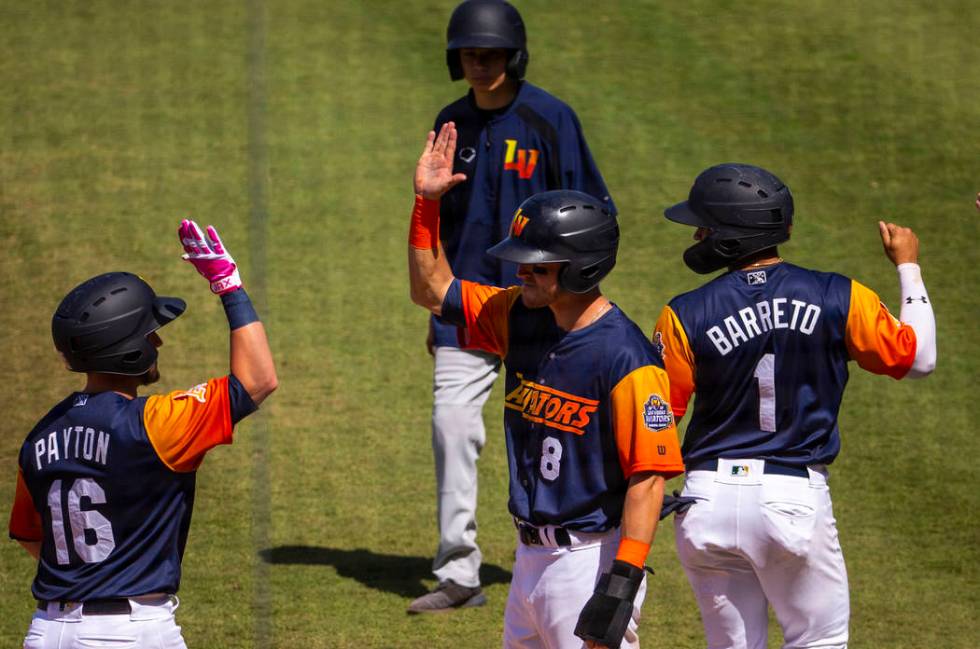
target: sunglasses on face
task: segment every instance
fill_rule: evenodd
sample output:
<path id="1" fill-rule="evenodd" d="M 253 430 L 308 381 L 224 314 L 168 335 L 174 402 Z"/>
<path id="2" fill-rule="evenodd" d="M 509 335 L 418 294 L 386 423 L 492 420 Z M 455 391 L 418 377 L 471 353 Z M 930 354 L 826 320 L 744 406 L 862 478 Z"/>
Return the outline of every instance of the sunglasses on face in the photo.
<path id="1" fill-rule="evenodd" d="M 539 275 L 545 276 L 549 275 L 551 270 L 549 267 L 539 265 L 535 265 L 530 268 L 532 273 Z"/>

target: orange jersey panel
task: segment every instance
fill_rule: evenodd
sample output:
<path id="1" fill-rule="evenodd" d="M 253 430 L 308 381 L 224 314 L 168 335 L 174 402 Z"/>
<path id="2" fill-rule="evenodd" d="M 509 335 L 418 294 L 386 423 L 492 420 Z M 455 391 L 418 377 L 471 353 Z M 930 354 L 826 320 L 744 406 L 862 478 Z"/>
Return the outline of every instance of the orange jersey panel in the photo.
<path id="1" fill-rule="evenodd" d="M 222 377 L 194 387 L 189 390 L 173 392 L 166 395 L 156 395 L 148 398 L 144 410 L 143 418 L 149 439 L 160 458 L 172 470 L 178 472 L 188 472 L 196 470 L 202 462 L 206 452 L 219 444 L 228 444 L 232 442 L 232 426 L 229 397 L 228 378 Z"/>
<path id="2" fill-rule="evenodd" d="M 684 469 L 676 428 L 669 404 L 663 395 L 669 395 L 670 387 L 667 373 L 659 367 L 648 365 L 636 369 L 624 377 L 611 391 L 611 415 L 622 471 L 627 478 L 638 472 L 654 471 L 669 478 L 682 473 Z"/>
<path id="3" fill-rule="evenodd" d="M 908 325 L 902 323 L 892 315 L 874 292 L 852 279 L 851 293 L 846 330 L 846 342 L 850 357 L 863 369 L 878 374 L 885 374 L 899 380 L 907 373 L 915 358 L 917 344 L 914 330 Z"/>
<path id="4" fill-rule="evenodd" d="M 460 280 L 463 309 L 466 320 L 465 338 L 461 341 L 465 348 L 482 350 L 503 357 L 507 355 L 509 326 L 509 312 L 515 301 L 520 298 L 521 288 L 517 286 L 504 289 L 480 284 L 464 280 Z"/>
<path id="5" fill-rule="evenodd" d="M 9 534 L 11 538 L 26 541 L 43 541 L 43 531 L 41 518 L 25 482 L 22 471 L 18 468 L 15 496 L 9 524 Z"/>
<path id="6" fill-rule="evenodd" d="M 670 306 L 665 306 L 656 324 L 653 340 L 655 346 L 660 350 L 670 382 L 670 401 L 674 417 L 678 420 L 685 415 L 691 395 L 694 391 L 695 358 L 686 333 L 676 314 Z"/>

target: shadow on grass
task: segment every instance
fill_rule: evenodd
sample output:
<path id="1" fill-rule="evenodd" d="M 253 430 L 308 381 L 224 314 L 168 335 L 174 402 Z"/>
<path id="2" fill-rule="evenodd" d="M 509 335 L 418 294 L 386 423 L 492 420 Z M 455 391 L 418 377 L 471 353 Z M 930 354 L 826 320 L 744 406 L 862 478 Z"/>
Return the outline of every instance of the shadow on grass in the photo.
<path id="1" fill-rule="evenodd" d="M 432 559 L 427 557 L 405 556 L 377 553 L 364 549 L 351 550 L 298 545 L 294 546 L 281 546 L 259 551 L 260 558 L 267 563 L 275 565 L 332 565 L 341 576 L 357 580 L 367 587 L 412 598 L 420 596 L 430 590 L 423 582 L 432 578 Z M 484 586 L 500 583 L 510 583 L 511 572 L 496 565 L 483 563 L 480 572 L 481 581 Z"/>

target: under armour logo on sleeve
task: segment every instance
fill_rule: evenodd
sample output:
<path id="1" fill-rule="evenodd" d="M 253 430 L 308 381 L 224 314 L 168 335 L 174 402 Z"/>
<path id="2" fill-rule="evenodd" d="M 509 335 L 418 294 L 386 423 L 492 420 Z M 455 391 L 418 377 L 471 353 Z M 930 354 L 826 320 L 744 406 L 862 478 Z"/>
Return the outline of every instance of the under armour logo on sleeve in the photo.
<path id="1" fill-rule="evenodd" d="M 925 304 L 929 302 L 925 296 L 914 297 L 910 296 L 906 298 L 906 304 L 911 304 L 915 301 L 920 301 Z"/>

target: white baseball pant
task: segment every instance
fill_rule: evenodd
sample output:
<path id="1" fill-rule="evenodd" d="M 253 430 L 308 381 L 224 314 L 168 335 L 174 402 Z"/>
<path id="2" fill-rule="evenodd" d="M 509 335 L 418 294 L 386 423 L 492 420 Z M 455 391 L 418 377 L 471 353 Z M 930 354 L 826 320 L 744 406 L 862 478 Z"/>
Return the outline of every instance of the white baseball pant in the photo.
<path id="1" fill-rule="evenodd" d="M 574 545 L 567 547 L 527 545 L 518 539 L 512 579 L 505 611 L 503 649 L 582 649 L 585 645 L 583 640 L 573 634 L 580 612 L 590 598 L 601 575 L 610 569 L 619 545 L 619 529 L 601 534 L 586 534 L 569 532 Z M 638 625 L 647 585 L 645 577 L 634 601 L 633 615 L 621 645 L 621 649 L 639 649 Z M 542 534 L 542 538 L 555 538 L 550 534 Z"/>
<path id="2" fill-rule="evenodd" d="M 699 499 L 687 512 L 674 517 L 678 554 L 700 607 L 708 649 L 766 649 L 769 603 L 772 607 L 784 634 L 784 649 L 816 648 L 845 649 L 848 641 L 849 603 L 847 576 L 833 512 L 825 467 L 809 467 L 807 477 L 766 474 L 763 460 L 720 459 L 716 471 L 689 471 L 682 495 Z"/>
<path id="3" fill-rule="evenodd" d="M 501 367 L 499 357 L 481 352 L 436 346 L 433 387 L 432 440 L 437 482 L 437 513 L 440 538 L 437 553 L 433 563 L 433 573 L 440 582 L 449 580 L 466 587 L 480 586 L 479 573 L 482 555 L 476 541 L 477 461 L 485 442 L 485 429 L 481 412 Z"/>
<path id="4" fill-rule="evenodd" d="M 60 603 L 49 603 L 46 610 L 36 610 L 23 644 L 25 649 L 187 649 L 174 615 L 179 603 L 176 596 L 163 596 L 130 598 L 131 614 L 84 615 L 82 603 L 73 603 L 62 608 Z"/>

